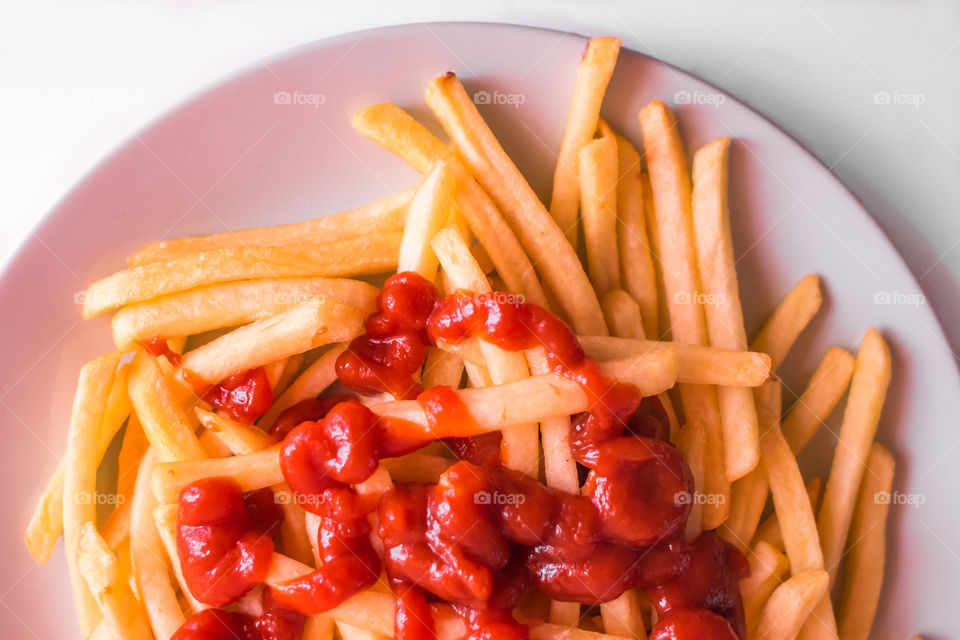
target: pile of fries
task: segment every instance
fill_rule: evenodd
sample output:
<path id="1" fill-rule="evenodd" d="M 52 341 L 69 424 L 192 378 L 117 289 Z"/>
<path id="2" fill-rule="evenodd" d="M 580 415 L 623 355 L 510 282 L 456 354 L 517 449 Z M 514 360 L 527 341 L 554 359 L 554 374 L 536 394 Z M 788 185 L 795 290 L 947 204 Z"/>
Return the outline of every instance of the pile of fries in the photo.
<path id="1" fill-rule="evenodd" d="M 170 638 L 187 617 L 204 608 L 184 583 L 176 546 L 177 497 L 187 484 L 213 475 L 234 478 L 245 491 L 270 487 L 286 515 L 267 585 L 302 575 L 317 566 L 306 513 L 291 496 L 279 466 L 279 447 L 266 434 L 282 410 L 326 391 L 336 380 L 334 363 L 374 309 L 378 289 L 363 278 L 402 271 L 416 271 L 444 291 L 501 292 L 550 309 L 569 323 L 605 375 L 659 396 L 671 419 L 670 440 L 684 453 L 698 488 L 686 535 L 712 529 L 746 554 L 752 571 L 741 583 L 749 639 L 867 639 L 882 586 L 888 502 L 874 499 L 893 485 L 894 459 L 874 438 L 891 375 L 890 352 L 877 330 L 868 329 L 855 357 L 839 346 L 828 349 L 793 408 L 784 412 L 777 369 L 822 303 L 819 278 L 807 274 L 788 292 L 750 342 L 745 332 L 727 199 L 730 138 L 718 138 L 695 151 L 690 169 L 676 119 L 664 102 L 653 101 L 641 110 L 642 151 L 600 118 L 600 107 L 621 47 L 615 38 L 595 38 L 581 60 L 548 208 L 541 202 L 488 127 L 457 77 L 449 72 L 429 83 L 425 100 L 451 140 L 446 144 L 398 106 L 385 102 L 362 109 L 351 118 L 356 131 L 403 158 L 424 176 L 421 184 L 358 209 L 292 224 L 156 242 L 131 255 L 128 268 L 90 285 L 83 304 L 85 318 L 112 311 L 116 350 L 83 366 L 72 411 L 66 455 L 41 496 L 25 538 L 35 560 L 45 563 L 62 533 L 82 634 L 97 639 Z M 504 464 L 565 492 L 581 491 L 569 444 L 570 416 L 588 407 L 581 387 L 550 372 L 541 350 L 512 353 L 476 339 L 431 348 L 419 382 L 454 386 L 477 423 L 503 432 Z M 633 589 L 589 614 L 578 603 L 554 602 L 529 633 L 536 639 L 647 638 L 652 622 L 650 604 Z M 394 598 L 384 582 L 307 621 L 304 639 L 375 640 L 393 635 Z M 232 419 L 194 395 L 197 380 L 210 385 L 257 366 L 267 371 L 275 403 L 255 425 Z M 454 460 L 439 447 L 384 461 L 358 493 L 381 494 L 397 481 L 434 481 Z M 846 394 L 847 400 L 829 478 L 803 478 L 796 458 Z M 96 506 L 106 500 L 96 474 L 110 444 L 121 440 L 113 511 L 100 522 Z M 385 397 L 368 400 L 374 412 L 430 427 L 417 403 Z M 450 640 L 463 634 L 462 622 L 441 612 L 436 633 Z M 151 355 L 141 345 L 159 336 L 183 358 Z"/>

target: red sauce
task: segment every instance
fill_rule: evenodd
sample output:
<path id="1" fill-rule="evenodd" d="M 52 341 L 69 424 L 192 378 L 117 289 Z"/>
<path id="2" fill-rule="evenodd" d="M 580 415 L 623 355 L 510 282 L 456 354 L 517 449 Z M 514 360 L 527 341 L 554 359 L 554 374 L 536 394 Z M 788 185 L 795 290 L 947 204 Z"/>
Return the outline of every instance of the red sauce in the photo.
<path id="1" fill-rule="evenodd" d="M 159 357 L 164 356 L 169 360 L 172 365 L 177 366 L 181 365 L 181 355 L 170 348 L 167 340 L 161 337 L 153 337 L 153 338 L 137 341 L 138 344 L 154 357 Z"/>
<path id="2" fill-rule="evenodd" d="M 651 632 L 648 640 L 737 640 L 745 637 L 742 631 L 738 634 L 727 620 L 710 610 L 700 608 L 696 609 L 679 610 L 660 619 Z"/>
<path id="3" fill-rule="evenodd" d="M 198 393 L 202 399 L 217 407 L 224 413 L 235 420 L 251 424 L 268 411 L 273 403 L 273 394 L 269 379 L 263 367 L 252 369 L 237 373 L 214 385 Z"/>
<path id="4" fill-rule="evenodd" d="M 316 421 L 322 419 L 335 406 L 341 402 L 352 399 L 352 395 L 340 394 L 324 398 L 309 398 L 291 406 L 281 412 L 269 430 L 270 435 L 283 439 L 293 428 L 306 421 Z"/>
<path id="5" fill-rule="evenodd" d="M 338 379 L 350 389 L 365 394 L 389 392 L 399 399 L 414 399 L 422 389 L 412 376 L 420 370 L 426 358 L 427 348 L 426 320 L 435 307 L 439 296 L 435 286 L 416 273 L 398 273 L 388 279 L 377 298 L 377 312 L 368 317 L 365 327 L 366 333 L 352 341 L 346 351 L 337 358 L 336 369 Z"/>
<path id="6" fill-rule="evenodd" d="M 206 478 L 188 485 L 180 494 L 177 533 L 178 553 L 186 583 L 194 597 L 203 602 L 216 606 L 226 605 L 245 594 L 254 586 L 264 580 L 269 570 L 274 546 L 271 535 L 278 531 L 284 515 L 274 502 L 272 492 L 267 489 L 244 494 L 237 483 L 229 478 Z"/>
<path id="7" fill-rule="evenodd" d="M 302 614 L 279 606 L 275 598 L 271 596 L 270 588 L 265 588 L 262 599 L 263 612 L 257 616 L 228 612 L 213 608 L 204 610 L 190 617 L 171 638 L 171 640 L 299 640 L 302 636 L 305 618 Z"/>

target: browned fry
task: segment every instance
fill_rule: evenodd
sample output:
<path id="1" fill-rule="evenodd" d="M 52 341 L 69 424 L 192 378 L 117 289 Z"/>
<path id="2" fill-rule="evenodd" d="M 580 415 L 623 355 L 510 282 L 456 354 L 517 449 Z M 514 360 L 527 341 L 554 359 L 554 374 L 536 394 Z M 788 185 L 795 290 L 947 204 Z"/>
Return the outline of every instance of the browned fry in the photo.
<path id="1" fill-rule="evenodd" d="M 579 333 L 602 335 L 607 332 L 598 300 L 573 248 L 539 199 L 494 136 L 455 74 L 449 73 L 430 82 L 426 94 L 427 102 L 461 153 L 470 170 L 496 203 L 529 255 L 538 256 L 537 269 L 547 290 L 552 293 L 562 313 Z"/>
<path id="2" fill-rule="evenodd" d="M 117 307 L 144 301 L 210 284 L 262 278 L 323 277 L 353 277 L 387 272 L 395 269 L 402 233 L 398 231 L 386 231 L 325 244 L 214 249 L 200 253 L 186 255 L 162 262 L 149 263 L 118 272 L 94 283 L 88 288 L 84 302 L 84 317 L 89 318 Z"/>
<path id="3" fill-rule="evenodd" d="M 128 264 L 133 267 L 153 262 L 160 262 L 187 255 L 218 249 L 306 244 L 321 244 L 360 237 L 367 234 L 372 229 L 383 231 L 402 231 L 408 206 L 413 196 L 414 188 L 408 189 L 373 202 L 360 208 L 296 223 L 226 232 L 217 234 L 158 241 L 145 246 L 128 259 Z"/>
<path id="4" fill-rule="evenodd" d="M 616 63 L 620 46 L 619 39 L 609 37 L 591 38 L 581 60 L 564 134 L 557 160 L 550 206 L 550 213 L 573 247 L 577 247 L 577 218 L 579 199 L 579 154 L 582 148 L 589 143 L 597 127 L 602 100 Z"/>

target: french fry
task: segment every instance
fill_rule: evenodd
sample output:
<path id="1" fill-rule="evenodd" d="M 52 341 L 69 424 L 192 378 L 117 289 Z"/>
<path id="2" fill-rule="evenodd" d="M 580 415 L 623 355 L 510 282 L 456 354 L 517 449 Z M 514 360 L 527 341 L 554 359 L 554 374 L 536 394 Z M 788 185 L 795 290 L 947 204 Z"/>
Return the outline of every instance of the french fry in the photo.
<path id="1" fill-rule="evenodd" d="M 573 494 L 579 493 L 580 487 L 577 464 L 572 455 L 569 438 L 571 423 L 569 415 L 560 415 L 540 420 L 540 429 L 544 460 L 544 475 L 547 486 Z M 527 350 L 526 355 L 531 371 L 534 375 L 543 375 L 549 372 L 551 368 L 548 362 L 544 348 Z M 551 602 L 551 620 L 559 624 L 566 620 L 575 613 L 574 624 L 579 618 L 579 607 Z"/>
<path id="2" fill-rule="evenodd" d="M 274 397 L 278 397 L 284 393 L 292 382 L 298 375 L 305 359 L 305 354 L 295 354 L 285 359 L 286 363 L 280 377 L 272 387 Z"/>
<path id="3" fill-rule="evenodd" d="M 616 138 L 618 153 L 617 214 L 617 232 L 622 286 L 639 305 L 643 322 L 645 336 L 659 339 L 659 316 L 657 278 L 653 260 L 653 251 L 645 220 L 644 182 L 641 176 L 641 160 L 638 152 L 625 137 L 611 130 L 611 134 Z"/>
<path id="4" fill-rule="evenodd" d="M 280 397 L 276 398 L 270 409 L 259 421 L 259 425 L 267 430 L 271 427 L 281 413 L 288 408 L 302 401 L 320 394 L 336 380 L 335 363 L 337 359 L 346 349 L 346 345 L 340 344 L 332 347 L 322 355 L 293 381 L 288 388 Z"/>
<path id="5" fill-rule="evenodd" d="M 284 517 L 280 530 L 284 553 L 301 562 L 309 563 L 314 561 L 311 539 L 306 530 L 306 512 L 298 502 L 294 493 L 287 484 L 283 484 L 273 487 L 275 499 L 284 513 Z"/>
<path id="6" fill-rule="evenodd" d="M 604 633 L 611 635 L 640 640 L 645 640 L 647 636 L 644 622 L 640 596 L 638 590 L 632 589 L 625 592 L 619 597 L 607 603 L 602 603 L 600 607 Z"/>
<path id="7" fill-rule="evenodd" d="M 796 459 L 785 439 L 777 422 L 765 429 L 761 438 L 761 461 L 763 471 L 768 481 L 776 512 L 783 534 L 785 550 L 790 561 L 791 572 L 795 575 L 807 571 L 824 571 L 824 556 L 813 513 Z M 835 615 L 830 598 L 827 594 L 817 602 L 798 636 L 807 640 L 837 638 Z M 773 379 L 768 385 L 778 385 L 780 381 Z"/>
<path id="8" fill-rule="evenodd" d="M 326 244 L 302 244 L 280 247 L 264 246 L 217 249 L 179 257 L 163 262 L 148 263 L 119 272 L 93 283 L 88 289 L 84 301 L 84 318 L 90 318 L 120 306 L 151 300 L 166 295 L 210 284 L 262 278 L 321 277 L 352 277 L 382 273 L 395 269 L 402 233 L 398 231 L 386 231 Z"/>
<path id="9" fill-rule="evenodd" d="M 132 640 L 151 640 L 152 636 L 143 609 L 135 597 L 125 576 L 121 570 L 117 559 L 97 532 L 93 522 L 86 522 L 81 532 L 77 562 L 90 590 L 94 595 L 100 606 L 103 616 L 103 622 L 109 626 L 115 637 Z"/>
<path id="10" fill-rule="evenodd" d="M 428 104 L 463 156 L 472 173 L 493 199 L 528 253 L 540 257 L 536 267 L 547 290 L 553 293 L 561 310 L 577 332 L 604 336 L 606 328 L 596 296 L 572 246 L 485 123 L 455 74 L 449 73 L 428 84 L 426 95 Z"/>
<path id="11" fill-rule="evenodd" d="M 603 294 L 600 299 L 605 319 L 612 335 L 621 338 L 643 339 L 643 325 L 639 306 L 629 293 L 621 289 L 614 289 Z"/>
<path id="12" fill-rule="evenodd" d="M 252 425 L 233 420 L 223 415 L 214 413 L 198 407 L 194 410 L 201 424 L 209 431 L 215 434 L 228 448 L 235 455 L 241 455 L 258 452 L 272 445 L 271 439 L 260 429 Z"/>
<path id="13" fill-rule="evenodd" d="M 706 434 L 703 426 L 697 423 L 689 423 L 680 428 L 675 442 L 678 449 L 684 456 L 694 479 L 695 495 L 703 493 L 705 476 Z M 702 506 L 697 500 L 691 500 L 692 507 L 686 523 L 686 536 L 688 540 L 694 540 L 703 531 L 702 514 Z"/>
<path id="14" fill-rule="evenodd" d="M 421 185 L 412 201 L 398 256 L 398 271 L 413 271 L 431 281 L 435 280 L 438 261 L 430 244 L 431 238 L 449 221 L 455 188 L 455 181 L 450 165 L 441 159 L 434 166 Z"/>
<path id="15" fill-rule="evenodd" d="M 39 499 L 25 533 L 25 543 L 31 555 L 37 563 L 46 564 L 63 529 L 64 476 L 66 461 L 61 460 Z M 128 367 L 122 367 L 116 374 L 106 402 L 103 420 L 98 433 L 96 466 L 98 466 L 111 442 L 131 412 L 131 405 L 128 393 Z"/>
<path id="16" fill-rule="evenodd" d="M 120 349 L 131 349 L 137 341 L 149 339 L 157 336 L 192 335 L 218 329 L 246 324 L 271 317 L 297 304 L 314 300 L 327 300 L 356 308 L 365 316 L 374 311 L 377 292 L 375 287 L 359 280 L 324 278 L 285 278 L 232 282 L 209 285 L 173 294 L 148 302 L 143 302 L 120 309 L 112 319 L 113 340 Z"/>
<path id="17" fill-rule="evenodd" d="M 147 611 L 151 627 L 156 638 L 170 638 L 185 620 L 169 577 L 170 567 L 152 514 L 157 504 L 150 486 L 156 463 L 156 452 L 151 448 L 144 457 L 138 473 L 131 514 L 131 552 L 133 571 L 138 593 Z"/>
<path id="18" fill-rule="evenodd" d="M 882 588 L 886 554 L 886 524 L 890 503 L 889 497 L 893 482 L 895 463 L 891 453 L 875 442 L 871 447 L 867 462 L 868 473 L 864 475 L 859 491 L 850 529 L 838 617 L 841 638 L 845 640 L 868 640 L 876 613 Z"/>
<path id="19" fill-rule="evenodd" d="M 177 544 L 177 531 L 178 505 L 172 504 L 158 506 L 153 513 L 154 519 L 159 536 L 175 577 L 180 586 L 183 596 L 190 606 L 190 613 L 194 614 L 211 607 L 193 596 L 188 586 L 180 565 Z"/>
<path id="20" fill-rule="evenodd" d="M 577 246 L 577 217 L 580 198 L 579 174 L 580 150 L 589 143 L 597 127 L 602 100 L 616 63 L 621 42 L 616 38 L 604 37 L 590 39 L 579 66 L 576 83 L 555 170 L 550 208 L 550 213 L 573 247 Z"/>
<path id="21" fill-rule="evenodd" d="M 771 514 L 758 528 L 751 545 L 756 546 L 761 540 L 780 550 L 784 549 L 783 537 L 776 514 Z M 822 482 L 820 478 L 814 477 L 807 481 L 805 486 L 811 506 L 812 511 L 816 513 L 818 508 L 819 496 Z"/>
<path id="22" fill-rule="evenodd" d="M 119 353 L 110 353 L 84 365 L 81 370 L 71 416 L 63 480 L 63 525 L 64 544 L 69 572 L 81 627 L 84 633 L 90 635 L 101 620 L 100 610 L 86 583 L 78 565 L 78 556 L 83 528 L 87 523 L 96 524 L 96 476 L 98 440 L 106 414 L 109 394 L 115 378 L 120 358 Z"/>
<path id="23" fill-rule="evenodd" d="M 639 112 L 653 197 L 659 255 L 662 263 L 661 272 L 673 339 L 677 342 L 702 346 L 709 343 L 703 306 L 700 302 L 700 282 L 694 245 L 690 178 L 675 116 L 661 101 L 653 101 Z M 724 497 L 704 505 L 704 527 L 708 530 L 716 528 L 728 517 L 730 488 L 726 470 L 723 436 L 716 389 L 710 386 L 681 384 L 679 389 L 687 421 L 701 423 L 706 430 L 708 442 L 706 460 L 705 489 L 709 495 Z"/>
<path id="24" fill-rule="evenodd" d="M 771 595 L 761 615 L 756 631 L 757 637 L 767 640 L 794 640 L 805 622 L 813 613 L 813 609 L 827 592 L 829 584 L 829 575 L 824 570 L 811 570 L 792 574 L 791 578 L 778 587 Z"/>
<path id="25" fill-rule="evenodd" d="M 759 542 L 748 556 L 750 571 L 748 576 L 740 580 L 740 587 L 746 623 L 747 638 L 756 638 L 756 628 L 759 623 L 763 609 L 773 591 L 781 584 L 781 579 L 790 566 L 786 555 L 766 542 Z"/>
<path id="26" fill-rule="evenodd" d="M 235 373 L 261 366 L 280 358 L 305 352 L 315 347 L 336 342 L 348 341 L 362 333 L 364 317 L 354 308 L 330 302 L 314 301 L 301 304 L 274 316 L 237 329 L 187 353 L 182 360 L 182 370 L 190 372 L 189 382 L 198 381 L 213 385 Z"/>
<path id="27" fill-rule="evenodd" d="M 333 619 L 326 615 L 315 615 L 309 617 L 305 623 L 302 636 L 302 640 L 334 640 L 335 627 L 335 623 Z"/>
<path id="28" fill-rule="evenodd" d="M 280 443 L 257 453 L 222 458 L 168 462 L 155 465 L 152 480 L 153 492 L 160 504 L 171 504 L 177 501 L 181 491 L 188 485 L 201 479 L 219 476 L 230 476 L 239 484 L 244 492 L 250 491 L 279 484 L 285 482 L 279 464 Z"/>
<path id="29" fill-rule="evenodd" d="M 459 159 L 448 157 L 446 146 L 414 118 L 392 103 L 382 103 L 369 106 L 355 113 L 350 121 L 355 129 L 378 144 L 400 156 L 422 174 L 426 174 L 438 159 L 447 158 L 457 180 L 456 208 L 463 215 L 476 238 L 488 254 L 498 273 L 511 292 L 523 294 L 529 301 L 547 307 L 547 301 L 532 265 L 519 241 L 490 197 L 467 171 Z"/>
<path id="30" fill-rule="evenodd" d="M 585 144 L 580 151 L 580 194 L 588 273 L 597 293 L 601 297 L 609 291 L 621 289 L 620 267 L 617 249 L 617 195 L 618 161 L 616 140 L 611 137 L 602 137 Z M 576 218 L 574 217 L 574 241 L 576 237 Z"/>
<path id="31" fill-rule="evenodd" d="M 139 421 L 147 437 L 160 459 L 165 461 L 174 460 L 200 459 L 205 457 L 205 453 L 196 437 L 183 409 L 176 398 L 173 384 L 163 373 L 156 360 L 139 350 L 131 363 L 129 386 L 131 399 Z"/>
<path id="32" fill-rule="evenodd" d="M 171 240 L 163 240 L 146 245 L 128 259 L 129 266 L 134 267 L 149 263 L 166 261 L 184 256 L 212 250 L 304 244 L 320 244 L 362 237 L 374 229 L 385 231 L 402 231 L 409 204 L 416 188 L 409 188 L 359 208 L 296 223 L 232 231 L 204 236 L 187 237 Z"/>
<path id="33" fill-rule="evenodd" d="M 580 621 L 580 612 L 581 608 L 580 603 L 554 600 L 551 600 L 548 617 L 548 621 L 553 624 L 571 628 L 577 627 Z"/>
<path id="34" fill-rule="evenodd" d="M 489 283 L 474 259 L 465 241 L 455 227 L 447 227 L 433 237 L 432 246 L 453 288 L 473 292 L 475 296 L 492 295 Z M 504 431 L 501 446 L 501 457 L 506 467 L 531 475 L 537 475 L 540 457 L 538 424 L 533 423 L 515 425 Z M 480 347 L 492 384 L 500 385 L 521 380 L 530 376 L 523 353 L 506 351 L 492 344 L 481 341 Z"/>
<path id="35" fill-rule="evenodd" d="M 730 138 L 719 138 L 699 149 L 694 155 L 692 205 L 694 237 L 703 294 L 708 302 L 704 307 L 710 345 L 733 350 L 746 350 L 747 342 L 740 299 L 731 233 L 727 193 Z M 755 468 L 759 461 L 758 426 L 752 393 L 746 389 L 734 387 L 717 388 L 726 460 L 726 470 L 729 481 L 736 480 Z"/>
<path id="36" fill-rule="evenodd" d="M 424 364 L 421 382 L 425 388 L 441 385 L 459 387 L 463 373 L 463 361 L 456 355 L 438 348 L 430 346 L 428 350 L 428 354 Z"/>
<path id="37" fill-rule="evenodd" d="M 389 472 L 389 477 L 395 482 L 422 482 L 436 483 L 441 475 L 454 463 L 453 459 L 435 455 L 425 454 L 420 451 L 397 458 L 386 458 L 382 460 L 383 467 Z"/>
<path id="38" fill-rule="evenodd" d="M 343 622 L 338 621 L 336 624 L 337 630 L 342 640 L 389 640 L 390 636 L 385 635 L 372 631 L 355 627 Z"/>
<path id="39" fill-rule="evenodd" d="M 751 350 L 769 354 L 771 358 L 772 370 L 776 371 L 799 336 L 822 305 L 822 295 L 820 290 L 819 279 L 815 274 L 806 274 L 778 305 L 766 320 L 750 345 Z"/>
<path id="40" fill-rule="evenodd" d="M 850 353 L 840 347 L 831 347 L 824 355 L 799 398 L 783 421 L 782 426 L 784 435 L 794 453 L 798 454 L 806 445 L 827 417 L 831 414 L 846 390 L 854 371 L 855 359 Z"/>
<path id="41" fill-rule="evenodd" d="M 102 526 L 100 533 L 112 551 L 117 551 L 129 538 L 129 529 L 133 495 L 137 473 L 142 459 L 150 445 L 135 414 L 130 414 L 118 456 L 118 472 L 116 498 L 116 506 Z"/>
<path id="42" fill-rule="evenodd" d="M 858 353 L 837 445 L 819 513 L 818 525 L 825 566 L 831 577 L 831 583 L 835 580 L 839 562 L 843 554 L 860 484 L 864 475 L 865 465 L 876 431 L 891 376 L 891 364 L 889 348 L 876 329 L 870 328 L 865 334 Z"/>

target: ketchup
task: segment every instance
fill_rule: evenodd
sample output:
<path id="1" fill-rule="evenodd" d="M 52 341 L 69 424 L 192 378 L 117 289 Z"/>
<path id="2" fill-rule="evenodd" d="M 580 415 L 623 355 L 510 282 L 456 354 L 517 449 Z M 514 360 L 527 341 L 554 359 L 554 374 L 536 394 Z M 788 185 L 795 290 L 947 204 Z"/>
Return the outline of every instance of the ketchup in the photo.
<path id="1" fill-rule="evenodd" d="M 136 342 L 151 355 L 155 357 L 165 356 L 173 366 L 180 366 L 182 358 L 180 354 L 170 348 L 166 339 L 159 336 L 147 339 Z"/>
<path id="2" fill-rule="evenodd" d="M 300 640 L 305 622 L 305 616 L 295 611 L 280 607 L 267 587 L 261 597 L 263 612 L 257 616 L 224 611 L 219 609 L 206 609 L 190 617 L 172 636 L 170 640 Z"/>
<path id="3" fill-rule="evenodd" d="M 206 478 L 195 482 L 184 488 L 179 497 L 179 508 L 177 528 L 177 548 L 185 580 L 193 596 L 202 602 L 216 606 L 226 605 L 236 600 L 265 579 L 270 567 L 274 545 L 271 535 L 278 531 L 284 515 L 275 503 L 271 490 L 265 489 L 244 494 L 237 483 L 229 478 Z"/>
<path id="4" fill-rule="evenodd" d="M 202 399 L 217 407 L 224 413 L 235 420 L 251 424 L 268 411 L 273 402 L 273 394 L 269 379 L 263 367 L 259 367 L 234 374 L 215 385 L 209 387 L 199 394 Z"/>

